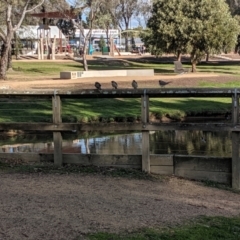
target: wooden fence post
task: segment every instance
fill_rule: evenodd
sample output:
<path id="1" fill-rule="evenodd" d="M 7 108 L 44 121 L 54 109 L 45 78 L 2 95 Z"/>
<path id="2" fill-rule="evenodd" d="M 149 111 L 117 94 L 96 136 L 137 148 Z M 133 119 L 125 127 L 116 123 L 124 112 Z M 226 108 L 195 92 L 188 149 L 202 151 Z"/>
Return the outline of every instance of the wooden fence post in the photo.
<path id="1" fill-rule="evenodd" d="M 150 173 L 150 153 L 149 136 L 149 131 L 143 130 L 142 130 L 142 171 L 149 173 Z M 149 96 L 146 95 L 146 92 L 144 92 L 144 94 L 141 98 L 141 114 L 143 129 L 145 126 L 149 121 Z"/>
<path id="2" fill-rule="evenodd" d="M 58 166 L 62 166 L 63 161 L 62 154 L 62 136 L 61 132 L 53 132 L 54 150 L 54 164 Z M 54 96 L 52 98 L 53 119 L 53 123 L 56 124 L 60 123 L 62 122 L 61 115 L 61 101 L 60 96 L 56 95 L 56 92 L 54 92 Z"/>
<path id="3" fill-rule="evenodd" d="M 240 144 L 239 137 L 239 132 L 234 132 L 233 130 L 232 135 L 232 188 L 236 189 L 240 189 L 240 167 L 239 148 L 239 142 Z M 239 96 L 237 95 L 237 91 L 235 88 L 235 92 L 233 96 L 232 97 L 232 121 L 233 125 L 235 125 L 239 123 Z"/>

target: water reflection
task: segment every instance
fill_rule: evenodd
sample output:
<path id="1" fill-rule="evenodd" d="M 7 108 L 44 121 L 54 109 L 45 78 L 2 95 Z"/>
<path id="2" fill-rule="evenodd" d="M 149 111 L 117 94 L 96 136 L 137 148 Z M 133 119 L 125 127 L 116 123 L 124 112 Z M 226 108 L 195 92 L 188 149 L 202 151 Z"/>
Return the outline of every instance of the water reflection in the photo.
<path id="1" fill-rule="evenodd" d="M 232 147 L 231 138 L 231 132 L 214 132 L 192 131 L 159 131 L 154 133 L 154 134 L 150 136 L 150 149 L 152 153 L 161 154 L 172 154 L 177 153 L 175 154 L 192 155 L 204 155 L 210 156 L 231 157 L 231 145 Z"/>
<path id="2" fill-rule="evenodd" d="M 212 156 L 231 157 L 231 134 L 227 132 L 214 132 L 192 131 L 158 131 L 156 132 L 150 132 L 150 152 L 153 154 L 171 154 L 196 155 L 205 155 Z M 70 139 L 68 138 L 63 141 L 63 152 L 68 153 L 79 153 L 88 154 L 92 153 L 103 154 L 141 154 L 142 137 L 141 133 L 132 133 L 130 134 L 125 134 L 109 136 L 81 138 L 81 134 L 77 137 L 73 135 Z M 26 138 L 24 138 L 24 143 L 22 143 L 21 139 L 16 138 L 15 140 L 10 142 L 6 139 L 0 138 L 0 152 L 16 153 L 19 152 L 32 152 L 53 153 L 53 142 L 49 138 L 44 142 L 36 137 L 40 142 L 33 142 L 31 137 L 28 143 Z"/>

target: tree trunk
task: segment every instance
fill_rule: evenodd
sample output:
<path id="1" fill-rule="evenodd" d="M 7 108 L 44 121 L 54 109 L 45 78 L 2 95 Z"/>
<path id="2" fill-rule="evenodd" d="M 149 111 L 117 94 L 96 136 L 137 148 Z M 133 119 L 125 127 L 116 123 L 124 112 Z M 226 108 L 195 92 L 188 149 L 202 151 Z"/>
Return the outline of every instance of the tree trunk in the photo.
<path id="1" fill-rule="evenodd" d="M 209 55 L 211 54 L 207 53 L 206 56 L 206 62 L 209 62 Z"/>
<path id="2" fill-rule="evenodd" d="M 180 51 L 177 51 L 177 61 L 181 62 L 181 57 L 182 55 Z"/>
<path id="3" fill-rule="evenodd" d="M 0 62 L 0 79 L 5 80 L 7 79 L 6 72 L 7 72 L 8 64 L 8 56 L 9 50 L 11 46 L 10 47 L 12 36 L 11 34 L 10 36 L 8 36 L 7 40 L 4 44 L 4 47 L 3 47 L 1 55 L 2 55 Z"/>
<path id="4" fill-rule="evenodd" d="M 51 56 L 52 60 L 55 60 L 55 50 L 56 46 L 55 48 L 56 44 L 56 37 L 55 35 L 52 43 L 51 52 L 52 50 L 52 55 Z"/>
<path id="5" fill-rule="evenodd" d="M 12 47 L 10 46 L 8 53 L 8 64 L 7 68 L 8 72 L 10 70 L 12 70 Z"/>
<path id="6" fill-rule="evenodd" d="M 197 51 L 193 50 L 190 55 L 191 59 L 192 67 L 192 72 L 196 72 L 197 70 L 196 71 L 196 66 L 198 62 L 198 58 L 197 57 L 196 52 Z"/>
<path id="7" fill-rule="evenodd" d="M 197 65 L 196 61 L 192 61 L 192 72 L 197 72 L 196 67 L 196 63 Z"/>
<path id="8" fill-rule="evenodd" d="M 125 51 L 128 52 L 129 51 L 128 38 L 128 32 L 125 36 Z"/>
<path id="9" fill-rule="evenodd" d="M 8 58 L 7 55 L 9 54 L 4 54 L 2 58 L 1 57 L 0 66 L 0 79 L 5 80 L 7 79 L 6 73 L 7 69 L 8 62 Z"/>
<path id="10" fill-rule="evenodd" d="M 84 43 L 83 50 L 83 63 L 84 71 L 88 71 L 87 57 L 86 59 L 87 55 L 87 41 L 86 38 Z"/>

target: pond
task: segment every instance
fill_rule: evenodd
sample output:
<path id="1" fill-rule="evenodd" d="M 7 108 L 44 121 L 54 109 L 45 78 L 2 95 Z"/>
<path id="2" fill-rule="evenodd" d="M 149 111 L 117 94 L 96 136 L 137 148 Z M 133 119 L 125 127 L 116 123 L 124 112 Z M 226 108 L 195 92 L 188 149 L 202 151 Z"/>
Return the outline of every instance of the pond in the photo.
<path id="1" fill-rule="evenodd" d="M 231 157 L 231 147 L 232 145 L 230 132 L 215 132 L 193 131 L 158 131 L 154 132 L 150 132 L 150 154 L 171 154 L 216 156 L 223 157 Z M 92 153 L 103 154 L 141 154 L 142 134 L 140 133 L 121 133 L 108 135 L 96 134 L 95 132 L 94 136 L 77 134 L 65 135 L 63 137 L 63 153 L 77 153 L 88 154 Z M 0 152 L 6 152 L 11 153 L 16 152 L 30 152 L 53 153 L 53 148 L 52 135 L 36 134 L 25 134 L 23 135 L 18 135 L 11 137 L 0 135 Z"/>

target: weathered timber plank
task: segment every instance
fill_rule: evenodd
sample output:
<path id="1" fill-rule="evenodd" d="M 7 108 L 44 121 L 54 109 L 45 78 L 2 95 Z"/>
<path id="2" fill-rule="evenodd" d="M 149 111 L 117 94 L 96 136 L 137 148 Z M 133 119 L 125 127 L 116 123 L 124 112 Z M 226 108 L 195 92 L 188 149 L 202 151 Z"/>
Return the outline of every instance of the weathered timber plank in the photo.
<path id="1" fill-rule="evenodd" d="M 52 97 L 52 108 L 53 114 L 52 119 L 53 117 L 53 122 L 54 124 L 58 124 L 62 122 L 61 113 L 61 101 L 60 97 L 55 95 L 55 96 Z"/>
<path id="2" fill-rule="evenodd" d="M 93 89 L 83 89 L 74 91 L 64 90 L 58 90 L 56 94 L 64 98 L 115 98 L 120 97 L 135 98 L 139 98 L 146 93 L 150 97 L 156 97 L 160 98 L 173 97 L 232 97 L 235 91 L 235 89 L 229 88 L 180 88 L 182 89 L 176 88 L 146 88 L 148 89 L 141 88 L 137 89 L 133 89 L 127 88 L 129 89 L 119 89 L 115 90 L 111 89 L 104 89 L 100 91 Z M 2 89 L 0 92 L 0 97 L 5 97 L 10 95 L 15 96 L 34 96 L 32 97 L 39 96 L 43 97 L 46 96 L 53 96 L 55 91 L 49 90 L 38 90 L 20 91 L 8 89 Z M 236 89 L 236 90 L 237 94 L 240 94 L 240 89 Z"/>
<path id="3" fill-rule="evenodd" d="M 63 161 L 62 152 L 62 137 L 61 132 L 54 132 L 53 134 L 54 150 L 54 164 L 58 166 L 62 166 Z"/>
<path id="4" fill-rule="evenodd" d="M 202 171 L 196 171 L 180 168 L 182 169 L 175 169 L 175 175 L 178 176 L 191 179 L 198 180 L 208 180 L 220 183 L 230 184 L 231 182 L 231 173 L 220 172 Z"/>
<path id="5" fill-rule="evenodd" d="M 150 155 L 150 163 L 151 167 L 154 166 L 173 166 L 173 155 L 161 155 L 154 154 Z"/>
<path id="6" fill-rule="evenodd" d="M 63 154 L 63 163 L 67 163 L 89 165 L 98 165 L 96 166 L 105 165 L 136 165 L 140 167 L 141 167 L 141 155 L 108 155 L 90 154 Z"/>
<path id="7" fill-rule="evenodd" d="M 205 171 L 218 172 L 222 172 L 231 173 L 232 164 L 231 163 L 231 158 L 221 158 L 194 156 L 183 156 L 177 155 L 175 156 L 174 157 L 174 162 L 175 170 L 180 169 L 186 169 L 194 171 Z"/>
<path id="8" fill-rule="evenodd" d="M 236 189 L 240 189 L 240 162 L 239 149 L 240 141 L 239 136 L 240 138 L 239 133 L 233 132 L 232 135 L 232 188 Z"/>
<path id="9" fill-rule="evenodd" d="M 173 166 L 151 166 L 150 171 L 151 173 L 160 174 L 166 175 L 170 175 L 174 173 L 174 169 Z"/>
<path id="10" fill-rule="evenodd" d="M 141 118 L 142 122 L 144 125 L 149 122 L 149 96 L 145 95 L 141 97 Z"/>
<path id="11" fill-rule="evenodd" d="M 100 128 L 102 132 L 107 132 L 112 130 L 115 131 L 140 131 L 144 130 L 149 131 L 154 131 L 177 130 L 193 130 L 214 131 L 231 131 L 240 132 L 240 125 L 233 126 L 232 124 L 218 124 L 210 123 L 206 124 L 188 123 L 181 123 L 175 124 L 177 123 L 159 124 L 148 124 L 144 125 L 140 123 L 118 123 L 92 124 L 70 123 L 61 123 L 57 124 L 45 123 L 0 123 L 0 131 L 14 130 L 33 131 L 48 131 L 52 132 L 63 131 L 99 131 Z"/>
<path id="12" fill-rule="evenodd" d="M 142 171 L 149 173 L 150 173 L 150 150 L 149 135 L 149 131 L 142 131 Z"/>
<path id="13" fill-rule="evenodd" d="M 237 95 L 237 91 L 235 91 L 234 95 L 232 97 L 232 122 L 233 124 L 237 124 L 239 121 L 239 96 Z"/>
<path id="14" fill-rule="evenodd" d="M 30 162 L 40 162 L 41 160 L 41 156 L 37 153 L 0 153 L 0 161 L 4 162 L 6 160 L 15 161 L 17 162 L 18 160 L 25 163 Z"/>

